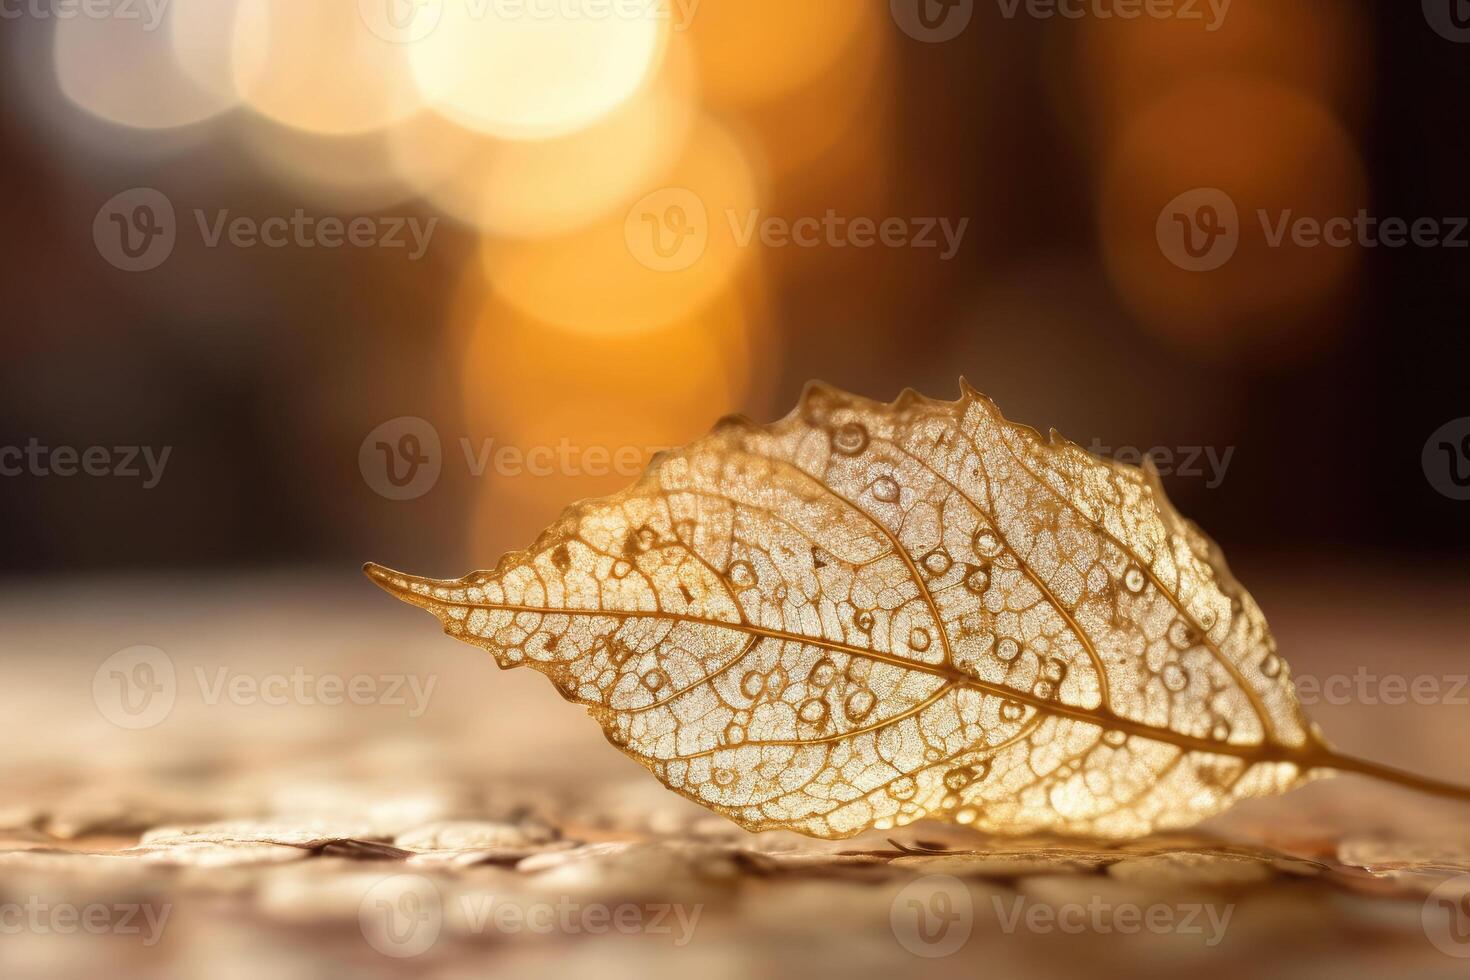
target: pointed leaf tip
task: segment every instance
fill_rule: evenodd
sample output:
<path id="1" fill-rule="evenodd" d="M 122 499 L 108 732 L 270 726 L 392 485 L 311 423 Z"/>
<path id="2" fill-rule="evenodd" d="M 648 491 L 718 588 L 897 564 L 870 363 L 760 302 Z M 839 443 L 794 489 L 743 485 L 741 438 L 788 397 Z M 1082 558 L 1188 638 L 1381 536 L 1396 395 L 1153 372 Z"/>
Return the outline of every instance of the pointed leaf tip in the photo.
<path id="1" fill-rule="evenodd" d="M 395 571 L 374 562 L 366 562 L 363 566 L 363 572 L 372 581 L 382 587 L 387 588 L 399 577 Z"/>
<path id="2" fill-rule="evenodd" d="M 367 562 L 363 567 L 365 575 L 375 584 L 389 594 L 405 602 L 432 611 L 436 609 L 428 592 L 436 584 L 430 580 L 404 574 L 373 562 Z M 424 587 L 424 591 L 415 590 L 415 585 Z"/>

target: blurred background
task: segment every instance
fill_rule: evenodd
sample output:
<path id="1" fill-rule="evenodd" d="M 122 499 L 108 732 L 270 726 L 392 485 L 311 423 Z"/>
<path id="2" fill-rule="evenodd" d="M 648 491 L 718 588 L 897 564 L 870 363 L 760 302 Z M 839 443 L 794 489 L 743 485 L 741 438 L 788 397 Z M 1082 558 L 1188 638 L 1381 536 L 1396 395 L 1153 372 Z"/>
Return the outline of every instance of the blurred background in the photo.
<path id="1" fill-rule="evenodd" d="M 1352 0 L 1243 0 L 1173 4 L 1173 16 L 1098 16 L 1109 4 L 882 0 L 369 0 L 322 5 L 272 0 L 160 0 L 78 6 L 18 0 L 5 6 L 0 133 L 5 251 L 0 446 L 37 449 L 0 479 L 0 564 L 10 574 L 319 566 L 351 571 L 363 559 L 455 575 L 524 545 L 570 501 L 625 486 L 651 449 L 693 440 L 725 413 L 782 416 L 811 377 L 888 400 L 905 386 L 952 398 L 961 373 L 1016 418 L 1124 456 L 1155 450 L 1174 498 L 1246 567 L 1278 555 L 1387 557 L 1430 568 L 1463 559 L 1470 537 L 1464 502 L 1438 490 L 1457 461 L 1430 436 L 1470 412 L 1464 380 L 1467 240 L 1469 135 L 1460 101 L 1470 70 L 1453 3 L 1374 5 Z M 1442 245 L 1271 243 L 1280 220 L 1350 218 L 1363 211 L 1375 219 L 1434 220 Z M 1224 264 L 1201 272 L 1166 239 L 1183 214 L 1207 237 L 1212 206 L 1201 187 L 1239 208 Z M 104 447 L 91 478 L 55 449 Z"/>
<path id="2" fill-rule="evenodd" d="M 698 438 L 722 415 L 784 416 L 813 377 L 886 401 L 906 387 L 954 398 L 961 374 L 1015 418 L 1134 463 L 1152 456 L 1178 506 L 1216 537 L 1269 616 L 1311 714 L 1346 752 L 1470 783 L 1463 612 L 1470 539 L 1470 394 L 1465 383 L 1470 207 L 1470 11 L 1457 0 L 523 0 L 0 0 L 0 285 L 0 648 L 6 659 L 0 899 L 59 893 L 83 902 L 157 886 L 180 907 L 159 971 L 142 949 L 6 935 L 7 975 L 258 976 L 262 962 L 278 977 L 392 973 L 358 935 L 359 889 L 425 855 L 458 887 L 653 896 L 686 887 L 712 910 L 695 960 L 583 944 L 525 965 L 554 977 L 581 963 L 634 976 L 746 976 L 766 962 L 806 977 L 835 950 L 885 977 L 916 962 L 888 934 L 890 895 L 808 863 L 818 881 L 791 885 L 698 868 L 706 845 L 820 861 L 815 844 L 786 835 L 748 835 L 663 790 L 530 672 L 500 672 L 359 577 L 362 561 L 455 577 L 529 544 L 567 503 L 629 485 L 654 450 Z M 1383 881 L 1284 892 L 1272 879 L 1217 963 L 1222 977 L 1276 954 L 1341 977 L 1405 954 L 1453 970 Z M 1239 809 L 1206 831 L 1313 859 L 1353 862 L 1352 834 L 1392 835 L 1440 869 L 1464 864 L 1463 812 L 1344 778 Z M 993 928 L 946 971 L 1066 965 L 1065 973 L 1172 961 L 1154 945 L 1002 935 Z M 538 878 L 516 860 L 589 842 L 588 864 Z M 324 699 L 321 681 L 368 683 L 365 700 Z M 959 830 L 924 825 L 918 838 L 980 848 Z M 1422 677 L 1431 693 L 1406 700 L 1387 683 Z"/>

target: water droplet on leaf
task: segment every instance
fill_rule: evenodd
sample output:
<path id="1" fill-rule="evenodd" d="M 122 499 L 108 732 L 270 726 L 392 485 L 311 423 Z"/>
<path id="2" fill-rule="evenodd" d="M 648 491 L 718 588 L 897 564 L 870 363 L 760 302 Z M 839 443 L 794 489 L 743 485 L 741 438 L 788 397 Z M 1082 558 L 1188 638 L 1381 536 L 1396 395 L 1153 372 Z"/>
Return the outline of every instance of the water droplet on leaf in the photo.
<path id="1" fill-rule="evenodd" d="M 988 528 L 983 528 L 977 531 L 973 542 L 976 552 L 983 557 L 989 558 L 997 555 L 1001 552 L 1003 545 L 998 535 Z"/>
<path id="2" fill-rule="evenodd" d="M 741 690 L 748 698 L 754 698 L 760 695 L 764 689 L 766 681 L 764 676 L 757 672 L 752 672 L 745 675 L 741 683 Z"/>
<path id="3" fill-rule="evenodd" d="M 814 698 L 803 702 L 799 708 L 798 715 L 802 721 L 810 723 L 818 723 L 825 719 L 828 709 L 824 700 Z"/>
<path id="4" fill-rule="evenodd" d="M 1180 650 L 1188 650 L 1196 644 L 1197 638 L 1193 629 L 1183 619 L 1177 619 L 1169 626 L 1168 637 L 1171 645 Z"/>
<path id="5" fill-rule="evenodd" d="M 930 553 L 924 560 L 923 564 L 926 570 L 935 575 L 942 575 L 950 568 L 952 563 L 950 558 L 943 550 Z"/>
<path id="6" fill-rule="evenodd" d="M 858 455 L 867 447 L 869 440 L 868 432 L 865 427 L 858 423 L 847 423 L 838 428 L 832 438 L 833 446 L 839 453 L 850 456 Z"/>
<path id="7" fill-rule="evenodd" d="M 983 780 L 989 772 L 989 761 L 983 761 L 973 766 L 963 766 L 952 769 L 944 775 L 944 782 L 947 788 L 953 791 L 959 791 L 976 781 Z"/>

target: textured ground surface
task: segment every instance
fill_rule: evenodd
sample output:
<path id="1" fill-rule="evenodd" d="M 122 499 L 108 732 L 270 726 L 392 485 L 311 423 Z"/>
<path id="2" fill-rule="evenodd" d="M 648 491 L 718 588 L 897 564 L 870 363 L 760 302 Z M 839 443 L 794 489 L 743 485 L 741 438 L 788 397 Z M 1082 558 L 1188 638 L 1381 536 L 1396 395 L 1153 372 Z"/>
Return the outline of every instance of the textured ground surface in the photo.
<path id="1" fill-rule="evenodd" d="M 0 699 L 7 748 L 0 773 L 0 971 L 6 976 L 543 976 L 890 976 L 1146 975 L 1465 976 L 1470 956 L 1470 911 L 1457 876 L 1470 873 L 1470 811 L 1348 778 L 1320 782 L 1282 799 L 1247 804 L 1193 832 L 1113 846 L 1058 840 L 1001 840 L 934 823 L 832 844 L 781 834 L 750 835 L 670 793 L 605 743 L 593 725 L 529 672 L 504 673 L 346 573 L 334 578 L 70 583 L 11 589 L 0 613 L 7 677 Z M 1371 575 L 1321 572 L 1254 586 L 1299 677 L 1349 679 L 1309 711 L 1346 750 L 1464 782 L 1470 775 L 1470 690 L 1454 690 L 1467 670 L 1456 611 L 1464 590 L 1407 578 L 1386 592 Z M 1400 699 L 1392 676 L 1435 678 L 1435 696 Z M 126 707 L 118 674 L 140 685 Z M 159 653 L 108 659 L 139 644 Z"/>

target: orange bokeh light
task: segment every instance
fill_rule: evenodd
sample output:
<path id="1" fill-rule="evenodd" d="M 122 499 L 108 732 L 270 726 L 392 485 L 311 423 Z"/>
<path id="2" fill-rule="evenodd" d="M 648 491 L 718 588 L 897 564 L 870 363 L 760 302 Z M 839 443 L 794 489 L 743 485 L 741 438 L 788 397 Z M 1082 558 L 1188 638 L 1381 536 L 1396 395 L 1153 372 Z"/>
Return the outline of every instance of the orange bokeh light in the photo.
<path id="1" fill-rule="evenodd" d="M 589 127 L 564 136 L 532 141 L 501 139 L 463 127 L 435 113 L 425 113 L 387 134 L 398 171 L 435 206 L 481 231 L 508 237 L 542 238 L 571 232 L 628 203 L 640 187 L 676 159 L 689 135 L 696 114 L 697 88 L 687 47 L 674 44 L 658 77 L 631 99 Z"/>
<path id="2" fill-rule="evenodd" d="M 1363 85 L 1367 30 L 1363 11 L 1354 0 L 1277 0 L 1264 4 L 1233 4 L 1211 31 L 1210 21 L 1152 17 L 1128 20 L 1089 18 L 1077 24 L 1075 33 L 1055 34 L 1050 54 L 1056 69 L 1048 73 L 1053 89 L 1053 104 L 1066 114 L 1075 131 L 1088 138 L 1114 136 L 1139 113 L 1176 86 L 1214 74 L 1227 72 L 1293 87 L 1339 111 L 1355 111 Z"/>
<path id="3" fill-rule="evenodd" d="M 235 20 L 233 43 L 234 80 L 242 97 L 259 113 L 287 126 L 327 134 L 361 133 L 391 125 L 422 109 L 423 101 L 410 74 L 404 47 L 374 34 L 360 16 L 356 3 L 313 4 L 286 0 L 261 0 L 241 6 Z"/>
<path id="4" fill-rule="evenodd" d="M 473 276 L 459 304 L 457 332 L 463 337 L 459 363 L 465 427 L 484 470 L 477 485 L 471 561 L 485 562 L 490 552 L 521 545 L 553 518 L 565 502 L 612 493 L 635 482 L 653 451 L 684 444 L 703 434 L 721 416 L 764 401 L 780 355 L 765 327 L 763 309 L 747 292 L 722 294 L 692 314 L 636 337 L 573 335 L 495 300 Z M 535 372 L 509 366 L 537 364 Z"/>
<path id="5" fill-rule="evenodd" d="M 1311 348 L 1323 325 L 1321 314 L 1339 297 L 1357 260 L 1356 248 L 1296 247 L 1288 240 L 1274 248 L 1262 220 L 1274 229 L 1282 219 L 1349 217 L 1365 204 L 1365 179 L 1359 157 L 1345 130 L 1320 102 L 1278 84 L 1231 76 L 1219 76 L 1181 87 L 1146 110 L 1120 138 L 1106 168 L 1099 197 L 1101 246 L 1110 278 L 1127 308 L 1152 330 L 1183 347 L 1203 353 L 1249 356 L 1272 353 L 1287 357 Z M 1171 253 L 1164 211 L 1179 195 L 1214 192 L 1222 190 L 1238 213 L 1236 251 L 1217 267 L 1199 271 L 1181 267 L 1189 257 Z"/>
<path id="6" fill-rule="evenodd" d="M 702 3 L 693 19 L 690 34 L 695 44 L 710 103 L 721 106 L 752 105 L 785 95 L 829 73 L 843 74 L 850 69 L 843 61 L 861 37 L 871 44 L 881 30 L 892 30 L 883 4 L 850 0 L 739 0 Z"/>
<path id="7" fill-rule="evenodd" d="M 481 250 L 487 275 L 499 298 L 529 315 L 583 334 L 629 335 L 655 330 L 702 307 L 731 283 L 755 250 L 741 241 L 734 220 L 747 221 L 758 205 L 757 189 L 742 148 L 729 133 L 707 120 L 697 125 L 680 159 L 645 190 L 645 195 L 633 205 L 570 235 L 529 242 L 487 238 Z"/>

